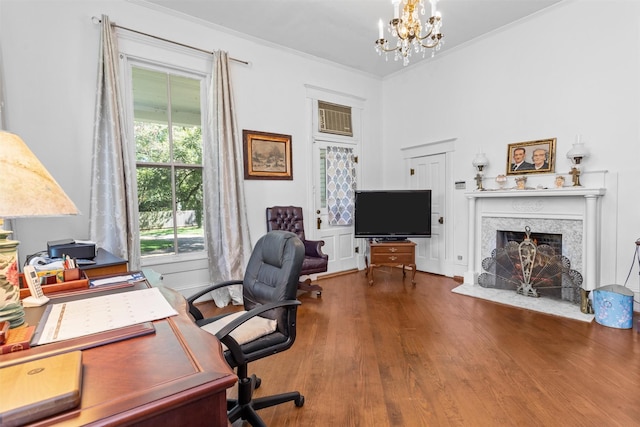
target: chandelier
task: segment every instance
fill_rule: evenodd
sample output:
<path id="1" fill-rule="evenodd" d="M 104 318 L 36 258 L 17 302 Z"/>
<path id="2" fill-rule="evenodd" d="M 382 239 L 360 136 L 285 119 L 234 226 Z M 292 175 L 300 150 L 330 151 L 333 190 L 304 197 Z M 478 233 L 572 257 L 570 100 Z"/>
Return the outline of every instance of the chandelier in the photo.
<path id="1" fill-rule="evenodd" d="M 442 33 L 440 31 L 442 22 L 440 13 L 436 9 L 436 0 L 430 0 L 431 6 L 431 16 L 422 24 L 420 20 L 420 15 L 425 15 L 424 0 L 392 0 L 394 11 L 394 17 L 389 23 L 388 30 L 397 40 L 396 46 L 390 48 L 388 42 L 384 37 L 383 20 L 379 20 L 379 37 L 376 41 L 376 50 L 380 56 L 384 51 L 387 58 L 387 52 L 395 52 L 394 60 L 403 59 L 403 65 L 407 66 L 412 52 L 426 54 L 427 49 L 432 49 L 432 56 L 438 51 L 444 42 Z M 403 3 L 401 16 L 400 13 L 400 2 Z"/>

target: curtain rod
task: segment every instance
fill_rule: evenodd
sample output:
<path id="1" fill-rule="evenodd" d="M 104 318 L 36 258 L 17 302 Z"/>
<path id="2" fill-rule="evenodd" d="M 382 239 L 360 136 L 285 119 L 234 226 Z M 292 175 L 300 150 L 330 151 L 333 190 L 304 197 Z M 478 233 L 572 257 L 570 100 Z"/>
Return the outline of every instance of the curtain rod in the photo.
<path id="1" fill-rule="evenodd" d="M 214 52 L 203 49 L 171 40 L 139 31 L 112 23 L 111 25 L 114 27 L 149 37 L 184 47 L 199 51 L 205 53 L 213 55 Z M 228 58 L 231 60 L 245 65 L 249 65 L 249 62 L 231 57 Z M 90 19 L 96 24 L 101 23 L 101 19 L 94 16 Z"/>

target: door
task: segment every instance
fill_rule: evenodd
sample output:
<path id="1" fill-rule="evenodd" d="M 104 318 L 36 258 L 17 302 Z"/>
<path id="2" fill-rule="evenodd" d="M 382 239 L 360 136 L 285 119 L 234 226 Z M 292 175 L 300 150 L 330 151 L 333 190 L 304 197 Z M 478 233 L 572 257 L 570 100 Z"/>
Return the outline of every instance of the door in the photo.
<path id="1" fill-rule="evenodd" d="M 412 189 L 432 189 L 432 208 L 431 217 L 432 237 L 423 239 L 412 239 L 417 243 L 416 252 L 416 264 L 418 270 L 436 274 L 445 274 L 445 240 L 443 235 L 444 229 L 445 214 L 444 210 L 445 204 L 445 154 L 436 154 L 410 159 L 410 167 L 413 172 L 410 183 Z"/>
<path id="2" fill-rule="evenodd" d="M 353 155 L 357 157 L 357 145 L 315 139 L 313 151 L 314 198 L 313 214 L 309 220 L 305 219 L 305 234 L 316 240 L 324 240 L 323 252 L 329 256 L 328 273 L 350 270 L 357 268 L 357 259 L 355 251 L 355 243 L 353 222 L 349 225 L 331 225 L 329 215 L 327 199 L 327 148 L 332 147 L 338 147 L 352 151 Z M 355 177 L 356 181 L 359 174 L 359 166 L 355 162 Z"/>

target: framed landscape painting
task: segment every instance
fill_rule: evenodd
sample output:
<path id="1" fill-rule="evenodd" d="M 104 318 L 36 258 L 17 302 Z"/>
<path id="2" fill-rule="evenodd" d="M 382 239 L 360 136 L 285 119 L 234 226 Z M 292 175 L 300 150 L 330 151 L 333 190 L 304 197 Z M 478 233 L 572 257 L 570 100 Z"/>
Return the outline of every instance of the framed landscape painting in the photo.
<path id="1" fill-rule="evenodd" d="M 292 140 L 290 135 L 279 134 L 247 130 L 243 130 L 244 156 L 244 167 L 245 179 L 282 180 L 293 180 L 292 165 L 292 149 L 291 144 Z"/>
<path id="2" fill-rule="evenodd" d="M 507 175 L 533 174 L 540 173 L 553 173 L 555 169 L 555 152 L 556 138 L 508 144 L 507 161 Z"/>

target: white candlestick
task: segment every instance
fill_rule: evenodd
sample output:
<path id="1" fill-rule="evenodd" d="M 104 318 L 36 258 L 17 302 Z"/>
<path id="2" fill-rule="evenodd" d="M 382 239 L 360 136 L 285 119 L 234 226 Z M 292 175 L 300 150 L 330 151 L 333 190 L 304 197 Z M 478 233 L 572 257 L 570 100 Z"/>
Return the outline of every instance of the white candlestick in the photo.
<path id="1" fill-rule="evenodd" d="M 378 27 L 379 29 L 379 39 L 383 39 L 384 36 L 383 23 L 382 19 L 379 19 Z"/>
<path id="2" fill-rule="evenodd" d="M 398 19 L 399 17 L 399 0 L 395 0 L 393 4 L 394 4 L 394 19 Z"/>
<path id="3" fill-rule="evenodd" d="M 436 4 L 437 0 L 430 0 L 431 6 L 431 16 L 436 16 L 437 11 L 436 10 Z"/>

